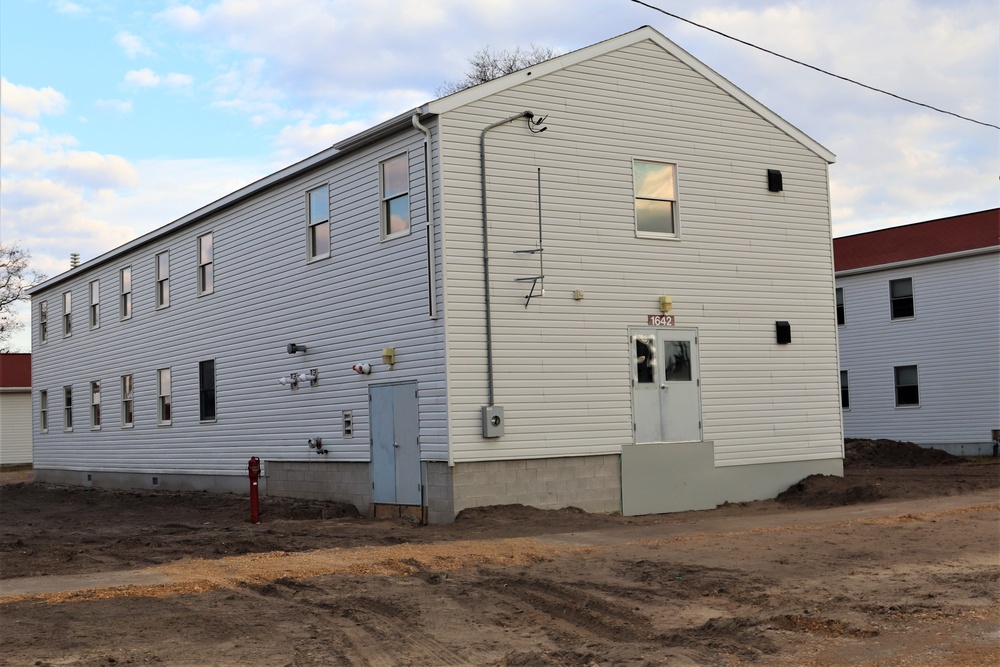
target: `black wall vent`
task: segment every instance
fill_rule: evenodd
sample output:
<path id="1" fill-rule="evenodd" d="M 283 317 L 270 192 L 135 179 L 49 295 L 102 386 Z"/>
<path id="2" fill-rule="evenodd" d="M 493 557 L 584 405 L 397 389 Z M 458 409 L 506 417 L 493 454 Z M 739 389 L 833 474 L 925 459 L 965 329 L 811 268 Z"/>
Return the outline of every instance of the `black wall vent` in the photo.
<path id="1" fill-rule="evenodd" d="M 783 191 L 783 180 L 781 171 L 773 169 L 768 169 L 767 172 L 768 190 L 772 192 L 779 192 Z"/>

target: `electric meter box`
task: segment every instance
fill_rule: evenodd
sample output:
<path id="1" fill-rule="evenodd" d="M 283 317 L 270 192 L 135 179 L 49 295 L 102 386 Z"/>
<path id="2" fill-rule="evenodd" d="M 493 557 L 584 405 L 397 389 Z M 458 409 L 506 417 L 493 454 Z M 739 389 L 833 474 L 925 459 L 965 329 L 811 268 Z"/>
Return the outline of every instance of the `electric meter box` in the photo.
<path id="1" fill-rule="evenodd" d="M 504 410 L 502 406 L 482 406 L 482 433 L 484 438 L 497 438 L 503 436 L 504 432 Z"/>

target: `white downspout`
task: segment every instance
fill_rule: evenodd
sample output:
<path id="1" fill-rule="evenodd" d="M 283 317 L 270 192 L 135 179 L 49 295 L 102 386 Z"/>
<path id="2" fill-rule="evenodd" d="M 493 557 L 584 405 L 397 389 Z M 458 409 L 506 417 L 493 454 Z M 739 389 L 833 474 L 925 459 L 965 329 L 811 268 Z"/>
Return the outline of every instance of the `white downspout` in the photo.
<path id="1" fill-rule="evenodd" d="M 428 282 L 428 311 L 430 319 L 435 320 L 439 318 L 436 301 L 436 279 L 437 259 L 436 255 L 433 212 L 433 187 L 430 160 L 430 143 L 431 133 L 429 129 L 420 123 L 419 114 L 413 114 L 411 119 L 413 127 L 424 134 L 423 150 L 424 154 L 425 196 L 425 206 Z"/>

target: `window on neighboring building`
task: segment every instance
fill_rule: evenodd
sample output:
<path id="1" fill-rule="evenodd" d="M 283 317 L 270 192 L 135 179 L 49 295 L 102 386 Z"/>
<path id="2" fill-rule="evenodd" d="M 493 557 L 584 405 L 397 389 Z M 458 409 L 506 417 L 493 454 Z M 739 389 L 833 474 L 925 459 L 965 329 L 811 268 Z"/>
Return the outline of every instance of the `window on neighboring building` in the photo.
<path id="1" fill-rule="evenodd" d="M 676 164 L 633 160 L 633 168 L 635 199 L 636 233 L 640 235 L 674 236 L 678 234 L 677 208 Z"/>
<path id="2" fill-rule="evenodd" d="M 123 375 L 121 378 L 121 421 L 123 427 L 132 427 L 134 424 L 134 383 L 132 375 Z"/>
<path id="3" fill-rule="evenodd" d="M 890 289 L 891 319 L 914 317 L 914 305 L 912 283 L 912 278 L 905 278 L 903 279 L 893 280 L 889 281 Z"/>
<path id="4" fill-rule="evenodd" d="M 169 425 L 172 419 L 171 398 L 171 372 L 170 368 L 158 369 L 158 423 L 162 425 Z"/>
<path id="5" fill-rule="evenodd" d="M 206 360 L 199 362 L 199 394 L 200 416 L 200 421 L 214 421 L 216 418 L 216 394 L 215 371 L 215 360 Z"/>
<path id="6" fill-rule="evenodd" d="M 99 379 L 90 383 L 91 394 L 90 407 L 90 425 L 92 429 L 101 429 L 101 383 Z"/>
<path id="7" fill-rule="evenodd" d="M 163 308 L 169 306 L 170 300 L 170 283 L 169 278 L 170 274 L 169 267 L 169 251 L 156 254 L 156 308 Z"/>
<path id="8" fill-rule="evenodd" d="M 89 319 L 90 329 L 98 328 L 100 324 L 100 291 L 99 280 L 90 281 L 89 290 L 90 299 L 89 308 Z"/>
<path id="9" fill-rule="evenodd" d="M 39 343 L 46 343 L 48 336 L 48 314 L 47 301 L 41 301 L 39 307 Z"/>
<path id="10" fill-rule="evenodd" d="M 895 400 L 896 406 L 919 406 L 918 374 L 918 367 L 915 365 L 894 367 Z"/>
<path id="11" fill-rule="evenodd" d="M 199 237 L 197 242 L 198 250 L 198 291 L 199 295 L 208 294 L 214 292 L 214 260 L 213 237 L 212 232 Z"/>
<path id="12" fill-rule="evenodd" d="M 840 386 L 842 409 L 850 409 L 849 379 L 848 371 L 842 370 L 840 372 Z"/>
<path id="13" fill-rule="evenodd" d="M 68 337 L 72 335 L 72 292 L 65 292 L 63 295 L 63 336 Z"/>
<path id="14" fill-rule="evenodd" d="M 846 324 L 846 317 L 844 301 L 844 295 L 843 288 L 836 288 L 836 313 L 837 323 L 840 327 Z"/>
<path id="15" fill-rule="evenodd" d="M 45 433 L 48 431 L 48 394 L 47 390 L 39 390 L 39 424 L 40 432 Z"/>
<path id="16" fill-rule="evenodd" d="M 408 154 L 403 154 L 380 163 L 381 205 L 382 235 L 383 239 L 406 233 L 410 231 L 409 188 L 409 175 Z"/>
<path id="17" fill-rule="evenodd" d="M 129 266 L 120 270 L 120 317 L 123 321 L 132 317 L 132 268 Z"/>
<path id="18" fill-rule="evenodd" d="M 64 386 L 64 430 L 69 431 L 73 429 L 73 416 L 72 403 L 73 399 L 72 392 L 72 386 Z"/>
<path id="19" fill-rule="evenodd" d="M 309 260 L 328 257 L 330 253 L 329 192 L 329 187 L 325 185 L 307 192 L 307 251 Z"/>

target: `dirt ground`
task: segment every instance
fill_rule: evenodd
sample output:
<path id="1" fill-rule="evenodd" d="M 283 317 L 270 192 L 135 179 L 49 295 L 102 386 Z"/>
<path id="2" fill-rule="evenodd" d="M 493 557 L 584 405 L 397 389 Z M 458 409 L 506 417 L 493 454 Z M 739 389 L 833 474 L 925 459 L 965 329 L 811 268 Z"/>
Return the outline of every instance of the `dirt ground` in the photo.
<path id="1" fill-rule="evenodd" d="M 588 514 L 577 510 L 541 511 L 516 505 L 468 510 L 452 525 L 432 526 L 358 518 L 352 508 L 332 503 L 262 498 L 262 524 L 249 525 L 246 497 L 203 493 L 112 491 L 35 484 L 26 473 L 0 473 L 0 561 L 0 586 L 25 578 L 141 571 L 170 581 L 147 585 L 96 584 L 87 590 L 0 596 L 0 665 L 352 665 L 731 666 L 738 665 L 993 666 L 1000 661 L 1000 467 L 991 459 L 969 461 L 904 443 L 860 441 L 848 444 L 845 478 L 810 476 L 773 501 L 724 505 L 716 510 L 641 517 Z"/>

